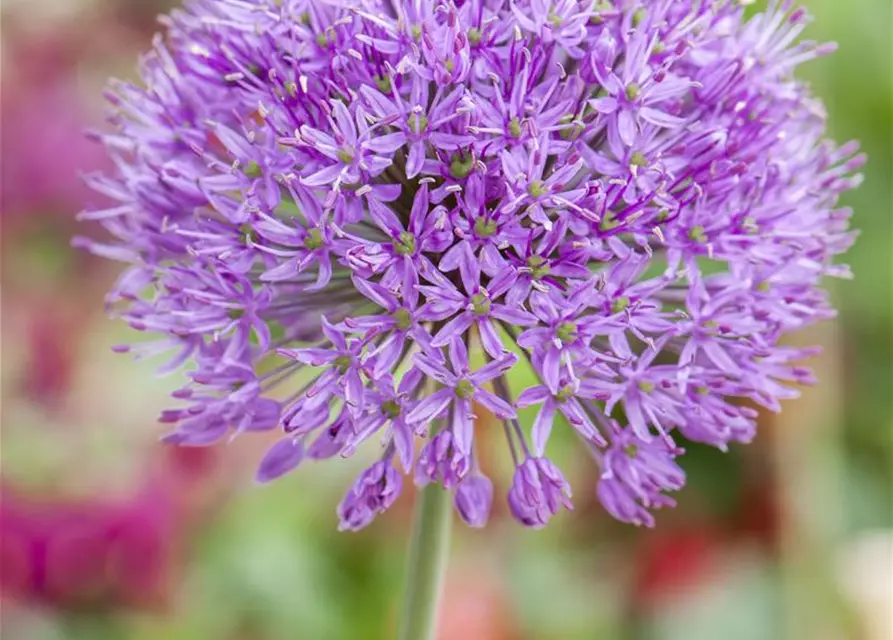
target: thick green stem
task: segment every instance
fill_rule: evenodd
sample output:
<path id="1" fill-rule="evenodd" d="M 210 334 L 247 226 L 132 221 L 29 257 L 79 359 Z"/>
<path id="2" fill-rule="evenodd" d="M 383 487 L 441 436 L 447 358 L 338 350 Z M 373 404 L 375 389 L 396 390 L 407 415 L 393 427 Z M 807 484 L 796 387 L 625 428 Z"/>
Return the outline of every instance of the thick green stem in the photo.
<path id="1" fill-rule="evenodd" d="M 407 584 L 398 629 L 398 640 L 435 640 L 438 608 L 448 557 L 452 516 L 451 509 L 451 494 L 440 486 L 432 483 L 420 491 L 416 500 L 413 531 L 408 560 Z"/>

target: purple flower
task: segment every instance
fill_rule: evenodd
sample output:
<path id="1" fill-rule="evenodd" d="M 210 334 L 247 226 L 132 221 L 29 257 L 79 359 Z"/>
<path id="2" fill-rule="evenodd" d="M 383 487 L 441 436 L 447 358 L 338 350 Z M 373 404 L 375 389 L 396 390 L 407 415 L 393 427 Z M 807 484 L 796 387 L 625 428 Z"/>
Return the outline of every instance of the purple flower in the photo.
<path id="1" fill-rule="evenodd" d="M 472 527 L 479 528 L 486 526 L 493 499 L 493 485 L 489 478 L 478 472 L 468 476 L 459 483 L 455 490 L 454 501 L 455 508 L 462 520 Z"/>
<path id="2" fill-rule="evenodd" d="M 848 277 L 849 269 L 834 262 L 854 241 L 838 196 L 860 184 L 858 145 L 827 142 L 821 106 L 792 74 L 795 65 L 831 52 L 832 46 L 797 42 L 806 14 L 784 1 L 749 19 L 738 2 L 600 2 L 557 0 L 390 2 L 367 0 L 312 6 L 304 0 L 193 1 L 166 20 L 168 31 L 141 64 L 142 85 L 114 82 L 108 93 L 111 129 L 99 137 L 115 161 L 115 172 L 87 179 L 111 204 L 83 215 L 107 228 L 108 242 L 77 238 L 76 245 L 129 265 L 108 297 L 109 307 L 135 330 L 161 335 L 158 340 L 117 348 L 144 357 L 171 351 L 165 372 L 188 366 L 188 384 L 173 394 L 180 406 L 162 413 L 167 442 L 198 446 L 279 428 L 283 433 L 261 462 L 259 481 L 280 477 L 304 461 L 348 457 L 361 447 L 380 447 L 379 455 L 339 508 L 343 529 L 363 526 L 395 500 L 402 469 L 421 485 L 436 481 L 452 491 L 458 513 L 473 527 L 487 521 L 493 486 L 480 469 L 478 435 L 492 424 L 477 417 L 492 412 L 515 464 L 510 509 L 525 525 L 542 526 L 569 500 L 570 488 L 546 456 L 553 431 L 571 431 L 600 466 L 598 493 L 608 512 L 621 520 L 648 525 L 685 479 L 676 463 L 679 436 L 723 449 L 755 438 L 757 405 L 776 411 L 813 377 L 800 362 L 814 351 L 780 346 L 784 335 L 835 315 L 821 284 L 825 276 Z M 532 426 L 519 424 L 516 408 L 538 406 Z"/>
<path id="3" fill-rule="evenodd" d="M 675 461 L 675 457 L 683 452 L 669 447 L 662 441 L 644 442 L 628 430 L 615 432 L 611 446 L 605 453 L 603 459 L 603 472 L 598 484 L 598 497 L 610 514 L 619 520 L 637 525 L 654 526 L 654 520 L 648 509 L 675 505 L 675 501 L 663 492 L 679 490 L 685 483 L 685 474 Z"/>
<path id="4" fill-rule="evenodd" d="M 402 476 L 391 464 L 390 460 L 386 459 L 377 462 L 361 473 L 338 507 L 338 513 L 340 520 L 339 529 L 356 531 L 368 525 L 376 516 L 389 508 L 396 500 L 402 488 Z"/>
<path id="5" fill-rule="evenodd" d="M 384 133 L 377 136 L 373 127 L 369 126 L 365 110 L 360 105 L 353 114 L 341 100 L 333 99 L 331 103 L 331 115 L 327 114 L 325 122 L 330 134 L 306 124 L 301 126 L 297 142 L 305 144 L 316 152 L 323 167 L 303 178 L 302 183 L 310 187 L 332 186 L 332 193 L 337 193 L 340 185 L 360 182 L 364 176 L 375 178 L 389 167 L 392 161 L 390 156 L 405 144 L 406 136 L 401 132 Z M 384 126 L 387 122 L 382 120 L 378 126 Z"/>
<path id="6" fill-rule="evenodd" d="M 285 437 L 276 442 L 268 451 L 260 463 L 256 476 L 258 482 L 265 483 L 277 478 L 294 469 L 300 464 L 304 457 L 304 449 L 302 443 L 291 437 Z"/>
<path id="7" fill-rule="evenodd" d="M 498 418 L 504 419 L 516 417 L 515 409 L 506 400 L 483 388 L 483 384 L 503 374 L 517 362 L 517 356 L 506 352 L 497 360 L 493 361 L 474 372 L 469 371 L 467 345 L 457 336 L 449 345 L 449 361 L 452 367 L 448 368 L 445 361 L 439 361 L 422 354 L 414 355 L 414 366 L 431 379 L 444 387 L 433 393 L 419 403 L 409 414 L 407 419 L 411 423 L 427 422 L 438 417 L 449 409 L 451 415 L 450 426 L 457 452 L 469 456 L 472 450 L 474 421 L 475 417 L 472 410 L 473 399 L 489 410 Z"/>
<path id="8" fill-rule="evenodd" d="M 371 112 L 380 118 L 392 118 L 399 114 L 392 124 L 403 132 L 407 140 L 408 150 L 406 157 L 406 177 L 411 180 L 421 173 L 432 173 L 437 164 L 426 160 L 429 146 L 449 153 L 473 141 L 472 137 L 466 134 L 450 132 L 450 123 L 462 117 L 463 101 L 466 97 L 463 87 L 459 86 L 449 93 L 439 91 L 430 96 L 431 83 L 417 73 L 410 78 L 411 87 L 408 93 L 395 90 L 388 76 L 383 76 L 385 88 L 390 85 L 390 92 L 381 92 L 379 88 L 368 85 L 360 86 L 360 94 Z"/>
<path id="9" fill-rule="evenodd" d="M 556 411 L 560 411 L 571 425 L 587 440 L 599 446 L 603 446 L 607 443 L 591 419 L 590 414 L 598 410 L 591 400 L 604 397 L 604 393 L 591 380 L 581 381 L 566 377 L 562 379 L 558 389 L 554 394 L 544 385 L 529 387 L 522 392 L 516 402 L 518 408 L 543 403 L 532 426 L 531 437 L 534 453 L 539 456 L 543 455 L 551 432 Z"/>
<path id="10" fill-rule="evenodd" d="M 517 467 L 508 498 L 510 508 L 514 517 L 524 525 L 539 528 L 545 526 L 552 517 L 557 514 L 561 507 L 572 509 L 570 486 L 556 466 L 545 458 L 529 458 Z"/>
<path id="11" fill-rule="evenodd" d="M 452 431 L 444 430 L 432 437 L 422 450 L 416 468 L 416 483 L 420 486 L 424 486 L 432 482 L 439 482 L 446 488 L 454 488 L 466 475 L 471 465 L 471 455 L 461 453 L 456 448 Z"/>
<path id="12" fill-rule="evenodd" d="M 511 282 L 510 274 L 494 277 L 487 287 L 482 286 L 480 265 L 468 245 L 458 245 L 464 249 L 455 258 L 465 293 L 461 294 L 444 276 L 437 278 L 437 285 L 421 288 L 431 302 L 422 313 L 423 318 L 434 320 L 452 317 L 434 337 L 431 344 L 435 347 L 445 347 L 456 338 L 467 334 L 471 326 L 476 326 L 484 350 L 493 358 L 503 357 L 505 348 L 497 332 L 496 322 L 504 322 L 517 326 L 529 326 L 536 323 L 536 316 L 519 308 L 492 302 L 506 293 Z M 452 270 L 454 265 L 448 252 L 440 263 L 441 270 Z"/>

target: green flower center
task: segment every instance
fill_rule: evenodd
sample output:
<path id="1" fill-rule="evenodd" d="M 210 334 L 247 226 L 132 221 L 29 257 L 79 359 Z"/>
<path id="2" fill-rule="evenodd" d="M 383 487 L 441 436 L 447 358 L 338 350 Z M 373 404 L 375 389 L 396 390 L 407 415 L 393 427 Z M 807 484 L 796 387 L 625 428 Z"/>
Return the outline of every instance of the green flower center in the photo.
<path id="1" fill-rule="evenodd" d="M 563 23 L 563 18 L 556 13 L 552 8 L 548 14 L 547 19 L 550 21 L 554 28 L 560 28 Z"/>
<path id="2" fill-rule="evenodd" d="M 474 230 L 477 236 L 481 238 L 488 238 L 494 236 L 497 232 L 498 229 L 495 221 L 481 217 L 481 218 L 476 219 L 474 226 Z"/>
<path id="3" fill-rule="evenodd" d="M 639 97 L 641 93 L 641 87 L 636 83 L 630 83 L 625 90 L 626 97 L 631 101 L 635 101 Z"/>
<path id="4" fill-rule="evenodd" d="M 415 253 L 416 249 L 416 237 L 411 233 L 407 231 L 402 231 L 399 235 L 398 239 L 394 242 L 394 250 L 400 255 L 411 255 Z"/>
<path id="5" fill-rule="evenodd" d="M 575 391 L 573 385 L 569 384 L 561 388 L 558 392 L 555 397 L 559 402 L 565 402 L 572 397 Z"/>
<path id="6" fill-rule="evenodd" d="M 620 221 L 616 220 L 616 216 L 615 212 L 611 211 L 606 211 L 601 221 L 599 226 L 600 230 L 604 232 L 609 231 L 621 225 Z"/>
<path id="7" fill-rule="evenodd" d="M 627 445 L 624 449 L 624 453 L 631 459 L 636 459 L 639 450 L 637 445 L 631 443 Z"/>
<path id="8" fill-rule="evenodd" d="M 424 114 L 412 113 L 408 119 L 409 126 L 412 132 L 418 135 L 423 133 L 427 130 L 428 124 L 428 118 Z"/>
<path id="9" fill-rule="evenodd" d="M 576 325 L 570 322 L 563 322 L 558 327 L 556 333 L 556 337 L 563 342 L 572 342 L 578 338 L 578 330 Z"/>
<path id="10" fill-rule="evenodd" d="M 508 128 L 509 133 L 513 138 L 517 139 L 521 137 L 522 133 L 522 127 L 521 122 L 516 116 L 509 121 Z"/>
<path id="11" fill-rule="evenodd" d="M 473 27 L 468 30 L 467 35 L 470 45 L 474 46 L 480 43 L 482 39 L 482 31 L 477 28 Z"/>
<path id="12" fill-rule="evenodd" d="M 381 92 L 386 94 L 391 92 L 392 86 L 391 80 L 389 76 L 386 75 L 382 76 L 375 76 L 374 81 L 376 85 Z"/>
<path id="13" fill-rule="evenodd" d="M 316 41 L 317 45 L 321 48 L 325 48 L 328 46 L 329 42 L 328 38 L 324 32 L 322 32 L 316 35 Z"/>
<path id="14" fill-rule="evenodd" d="M 412 324 L 412 319 L 410 311 L 405 308 L 399 308 L 390 316 L 394 319 L 396 328 L 402 331 L 408 330 Z"/>
<path id="15" fill-rule="evenodd" d="M 637 151 L 631 155 L 630 164 L 632 166 L 639 167 L 643 167 L 647 166 L 648 162 L 646 156 L 642 153 Z"/>
<path id="16" fill-rule="evenodd" d="M 638 8 L 633 14 L 631 22 L 633 27 L 637 27 L 644 19 L 646 16 L 647 11 L 643 8 Z"/>
<path id="17" fill-rule="evenodd" d="M 640 390 L 645 393 L 650 393 L 655 389 L 655 384 L 650 382 L 645 381 L 641 381 L 637 384 Z"/>
<path id="18" fill-rule="evenodd" d="M 458 381 L 454 389 L 454 392 L 457 397 L 463 399 L 468 399 L 472 398 L 475 392 L 475 387 L 469 380 L 463 379 Z"/>
<path id="19" fill-rule="evenodd" d="M 454 60 L 451 58 L 445 61 L 445 66 L 446 70 L 449 74 L 453 72 L 455 68 L 455 64 Z"/>
<path id="20" fill-rule="evenodd" d="M 254 238 L 254 232 L 252 227 L 250 223 L 243 223 L 239 228 L 240 234 L 242 235 L 243 241 L 247 246 Z"/>
<path id="21" fill-rule="evenodd" d="M 484 293 L 478 293 L 471 297 L 471 304 L 475 314 L 481 316 L 485 316 L 489 314 L 491 309 L 491 301 Z"/>
<path id="22" fill-rule="evenodd" d="M 452 157 L 450 165 L 450 171 L 454 178 L 459 179 L 464 179 L 473 171 L 474 159 L 470 153 L 465 155 L 455 154 Z"/>
<path id="23" fill-rule="evenodd" d="M 304 239 L 304 245 L 307 250 L 314 251 L 320 249 L 324 244 L 321 230 L 317 228 L 312 228 L 307 231 L 307 234 Z"/>
<path id="24" fill-rule="evenodd" d="M 383 402 L 381 408 L 383 413 L 392 419 L 396 418 L 400 415 L 402 410 L 400 406 L 396 401 L 392 400 L 388 400 Z"/>
<path id="25" fill-rule="evenodd" d="M 549 191 L 542 181 L 538 180 L 534 180 L 528 187 L 528 192 L 531 197 L 535 199 L 539 198 Z"/>
<path id="26" fill-rule="evenodd" d="M 534 280 L 539 280 L 550 274 L 550 267 L 547 263 L 546 259 L 539 255 L 532 255 L 527 260 L 527 265 L 531 270 L 531 275 Z"/>
<path id="27" fill-rule="evenodd" d="M 560 119 L 559 123 L 563 125 L 570 125 L 560 130 L 560 136 L 563 140 L 570 141 L 576 140 L 580 135 L 584 128 L 581 124 L 575 124 L 571 125 L 575 118 L 575 116 L 571 114 L 567 114 Z"/>
<path id="28" fill-rule="evenodd" d="M 704 227 L 700 225 L 697 225 L 691 229 L 688 234 L 690 239 L 700 244 L 704 244 L 708 241 L 708 237 L 706 231 Z"/>
<path id="29" fill-rule="evenodd" d="M 339 149 L 337 152 L 337 156 L 340 161 L 345 164 L 350 164 L 354 162 L 355 157 L 353 153 L 349 150 L 345 149 Z"/>
<path id="30" fill-rule="evenodd" d="M 347 373 L 350 368 L 352 364 L 352 358 L 346 355 L 342 355 L 335 358 L 333 365 L 338 372 L 343 375 Z"/>
<path id="31" fill-rule="evenodd" d="M 630 303 L 630 299 L 626 296 L 622 296 L 617 298 L 612 301 L 612 312 L 616 314 L 624 311 L 628 307 Z"/>
<path id="32" fill-rule="evenodd" d="M 262 171 L 260 166 L 258 162 L 252 160 L 244 166 L 243 172 L 247 177 L 252 178 L 257 178 L 262 175 Z"/>
<path id="33" fill-rule="evenodd" d="M 600 25 L 604 22 L 604 18 L 600 14 L 612 11 L 614 8 L 613 4 L 609 1 L 605 0 L 606 1 L 598 1 L 593 4 L 593 11 L 596 13 L 590 17 L 590 23 L 594 25 Z"/>

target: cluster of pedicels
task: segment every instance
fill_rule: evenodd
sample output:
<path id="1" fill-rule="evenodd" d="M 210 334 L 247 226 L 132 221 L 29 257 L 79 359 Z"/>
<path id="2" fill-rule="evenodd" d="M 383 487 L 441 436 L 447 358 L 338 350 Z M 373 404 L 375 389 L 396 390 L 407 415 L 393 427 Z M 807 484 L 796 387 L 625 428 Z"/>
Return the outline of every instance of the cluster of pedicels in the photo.
<path id="1" fill-rule="evenodd" d="M 667 494 L 684 486 L 678 436 L 720 447 L 753 439 L 758 406 L 776 411 L 812 374 L 795 363 L 814 351 L 778 345 L 781 335 L 834 314 L 819 281 L 849 272 L 831 261 L 854 240 L 837 196 L 859 183 L 857 145 L 826 142 L 824 110 L 792 73 L 797 65 L 832 51 L 834 46 L 797 41 L 808 15 L 784 0 L 747 20 L 741 0 L 192 0 L 163 19 L 167 32 L 141 62 L 142 85 L 115 81 L 108 92 L 112 127 L 100 137 L 117 165 L 116 173 L 88 179 L 113 204 L 82 215 L 103 222 L 111 241 L 76 240 L 95 253 L 131 264 L 107 298 L 111 309 L 136 329 L 162 335 L 161 339 L 119 348 L 143 356 L 173 351 L 167 370 L 188 367 L 189 384 L 172 395 L 184 404 L 161 415 L 171 443 L 198 446 L 246 432 L 282 431 L 257 471 L 261 482 L 281 476 L 305 460 L 350 455 L 370 438 L 381 448 L 375 462 L 361 474 L 338 508 L 342 529 L 359 529 L 396 501 L 406 471 L 421 485 L 437 481 L 454 493 L 457 512 L 472 527 L 486 523 L 494 489 L 478 463 L 482 437 L 504 437 L 516 468 L 507 503 L 524 525 L 540 527 L 570 502 L 571 487 L 545 453 L 554 426 L 571 431 L 600 467 L 597 495 L 608 512 L 624 522 L 652 526 L 654 508 L 675 504 Z M 517 408 L 536 405 L 539 411 L 529 427 L 518 422 Z"/>

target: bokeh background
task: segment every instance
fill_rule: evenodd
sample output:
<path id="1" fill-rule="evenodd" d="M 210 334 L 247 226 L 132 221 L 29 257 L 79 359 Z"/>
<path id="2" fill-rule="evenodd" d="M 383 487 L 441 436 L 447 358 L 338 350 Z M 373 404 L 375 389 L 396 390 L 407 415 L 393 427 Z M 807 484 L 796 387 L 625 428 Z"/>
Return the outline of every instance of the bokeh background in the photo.
<path id="1" fill-rule="evenodd" d="M 105 166 L 102 151 L 82 136 L 83 128 L 102 122 L 101 90 L 107 75 L 132 76 L 136 55 L 148 46 L 167 0 L 2 0 L 2 238 L 2 472 L 0 482 L 0 637 L 6 640 L 111 639 L 311 640 L 391 638 L 401 587 L 413 491 L 407 491 L 393 510 L 361 534 L 337 534 L 334 508 L 362 460 L 304 468 L 268 487 L 253 484 L 253 469 L 268 442 L 247 438 L 211 449 L 173 449 L 158 444 L 155 417 L 179 379 L 155 377 L 152 364 L 112 354 L 109 346 L 129 340 L 128 329 L 104 318 L 103 294 L 118 268 L 68 248 L 77 212 L 89 197 L 77 173 Z M 885 0 L 807 0 L 816 19 L 807 37 L 840 42 L 837 55 L 811 63 L 803 72 L 829 107 L 831 135 L 841 141 L 858 137 L 869 156 L 864 187 L 846 198 L 864 235 L 849 256 L 856 280 L 832 285 L 842 317 L 791 340 L 826 346 L 815 364 L 822 383 L 787 405 L 781 419 L 765 418 L 757 443 L 725 454 L 693 446 L 684 461 L 690 480 L 675 511 L 660 513 L 656 530 L 643 531 L 614 523 L 595 503 L 595 469 L 559 438 L 556 454 L 576 486 L 576 512 L 562 515 L 544 532 L 528 532 L 512 523 L 501 505 L 485 531 L 456 530 L 438 640 L 750 639 L 893 639 L 893 476 L 891 245 L 893 87 L 891 7 Z M 496 485 L 504 494 L 509 468 Z"/>

